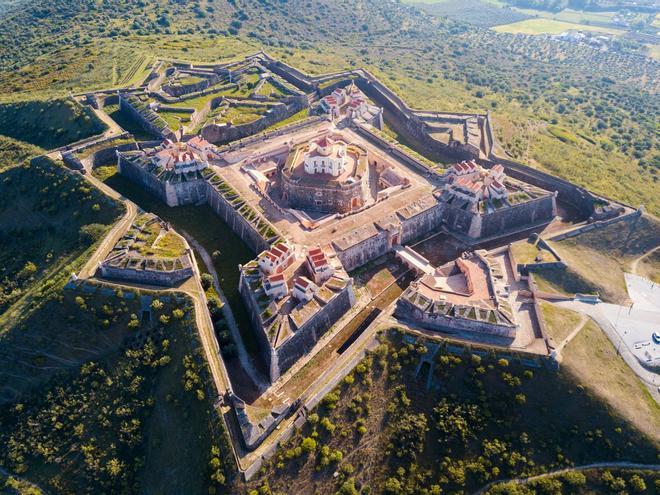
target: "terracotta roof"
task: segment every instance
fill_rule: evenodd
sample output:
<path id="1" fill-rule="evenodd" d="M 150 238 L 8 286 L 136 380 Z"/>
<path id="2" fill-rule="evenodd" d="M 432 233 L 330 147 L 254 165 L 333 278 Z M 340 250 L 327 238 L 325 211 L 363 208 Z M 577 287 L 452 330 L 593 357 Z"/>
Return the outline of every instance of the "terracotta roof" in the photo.
<path id="1" fill-rule="evenodd" d="M 284 275 L 280 273 L 281 274 L 276 274 L 268 277 L 268 281 L 271 283 L 277 283 L 282 282 L 285 280 Z"/>
<path id="2" fill-rule="evenodd" d="M 316 144 L 320 147 L 324 148 L 330 145 L 334 144 L 334 141 L 326 136 L 324 136 L 316 141 Z"/>

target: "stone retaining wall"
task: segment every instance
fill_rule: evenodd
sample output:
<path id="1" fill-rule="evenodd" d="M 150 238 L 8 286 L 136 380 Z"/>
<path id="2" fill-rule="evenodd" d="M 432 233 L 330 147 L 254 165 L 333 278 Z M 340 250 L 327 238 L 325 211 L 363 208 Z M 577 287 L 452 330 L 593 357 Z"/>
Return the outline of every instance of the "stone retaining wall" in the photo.
<path id="1" fill-rule="evenodd" d="M 159 286 L 172 287 L 176 286 L 193 275 L 193 268 L 189 267 L 177 270 L 169 271 L 159 271 L 144 269 L 120 268 L 110 266 L 102 263 L 99 268 L 102 277 L 109 279 L 121 280 Z"/>
<path id="2" fill-rule="evenodd" d="M 288 105 L 284 103 L 273 105 L 271 109 L 261 118 L 249 123 L 234 126 L 225 124 L 221 125 L 215 124 L 210 124 L 204 127 L 201 132 L 202 137 L 208 141 L 214 144 L 238 140 L 262 131 L 268 127 L 288 118 L 307 107 L 307 101 L 305 97 L 291 97 L 291 101 Z"/>

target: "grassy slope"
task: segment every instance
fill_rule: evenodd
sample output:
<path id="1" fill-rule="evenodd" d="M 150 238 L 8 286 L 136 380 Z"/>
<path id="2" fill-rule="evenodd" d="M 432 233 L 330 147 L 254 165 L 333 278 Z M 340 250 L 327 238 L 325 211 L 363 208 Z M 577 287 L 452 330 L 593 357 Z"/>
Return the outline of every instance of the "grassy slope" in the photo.
<path id="1" fill-rule="evenodd" d="M 35 160 L 30 164 L 12 168 L 0 173 L 0 276 L 2 291 L 0 295 L 0 310 L 4 310 L 20 296 L 29 292 L 41 277 L 48 276 L 51 284 L 57 284 L 59 279 L 65 280 L 70 273 L 65 267 L 73 262 L 95 243 L 118 217 L 122 208 L 97 190 L 91 187 L 78 175 L 45 158 Z"/>
<path id="2" fill-rule="evenodd" d="M 1 456 L 5 468 L 21 473 L 22 477 L 55 492 L 118 491 L 125 493 L 206 493 L 211 483 L 207 466 L 212 444 L 218 439 L 212 429 L 212 405 L 210 397 L 197 398 L 197 389 L 205 390 L 203 380 L 186 392 L 184 356 L 202 356 L 196 337 L 190 304 L 184 297 L 177 303 L 169 296 L 161 297 L 165 304 L 163 308 L 154 312 L 153 325 L 143 324 L 139 330 L 127 328 L 132 314 L 140 315 L 140 300 L 117 297 L 112 290 L 106 295 L 66 290 L 34 313 L 19 327 L 11 328 L 1 336 L 2 359 L 0 365 L 0 418 Z M 109 473 L 109 461 L 117 458 L 123 465 L 120 475 Z M 66 454 L 90 445 L 99 445 L 85 457 Z M 172 310 L 177 307 L 185 310 L 188 316 L 182 320 L 171 318 Z M 170 322 L 164 327 L 157 318 L 162 314 L 171 316 Z M 92 376 L 102 384 L 94 384 L 88 371 L 90 363 L 95 363 Z M 128 432 L 132 419 L 138 419 L 137 429 Z M 22 461 L 15 455 L 24 449 L 27 454 Z M 84 302 L 84 307 L 77 301 L 80 296 Z M 47 417 L 58 424 L 43 421 Z"/>
<path id="3" fill-rule="evenodd" d="M 639 274 L 655 282 L 656 283 L 660 283 L 660 250 L 651 254 L 640 262 L 638 266 L 638 274 Z"/>
<path id="4" fill-rule="evenodd" d="M 545 301 L 541 301 L 541 308 L 543 317 L 549 334 L 554 340 L 556 345 L 560 344 L 576 327 L 581 320 L 580 314 L 554 305 Z"/>
<path id="5" fill-rule="evenodd" d="M 17 103 L 0 104 L 0 134 L 24 142 L 46 149 L 56 148 L 100 133 L 106 129 L 106 125 L 97 118 L 90 109 L 83 107 L 71 100 L 52 100 L 50 101 L 28 101 Z"/>
<path id="6" fill-rule="evenodd" d="M 258 478 L 249 484 L 249 490 L 269 485 L 273 493 L 327 494 L 334 493 L 353 493 L 347 485 L 368 486 L 372 493 L 441 493 L 430 491 L 435 484 L 445 493 L 471 493 L 493 479 L 530 475 L 567 464 L 620 459 L 655 461 L 659 430 L 652 431 L 655 441 L 643 437 L 598 399 L 578 389 L 572 375 L 562 370 L 558 374 L 541 369 L 533 370 L 533 377 L 526 376 L 524 369 L 511 363 L 504 367 L 488 356 L 478 363 L 465 356 L 458 360 L 451 356 L 433 359 L 435 381 L 440 390 L 426 390 L 427 368 L 423 368 L 420 378 L 415 378 L 419 357 L 415 348 L 393 339 L 381 354 L 386 369 L 381 368 L 379 356 L 358 366 L 351 375 L 353 382 L 341 384 L 315 411 L 322 420 L 316 424 L 308 423 L 278 452 Z M 429 431 L 416 440 L 422 428 L 418 423 L 404 438 L 400 435 L 411 417 L 420 414 L 425 416 Z M 340 462 L 325 462 L 321 446 L 328 446 L 331 453 L 342 451 Z M 315 438 L 316 448 L 310 454 L 296 450 L 309 437 Z M 450 405 L 444 414 L 444 428 L 439 422 L 440 415 L 432 410 L 446 399 Z M 466 433 L 466 443 L 460 440 L 460 432 Z M 328 419 L 332 430 L 322 425 Z"/>
<path id="7" fill-rule="evenodd" d="M 575 338 L 564 348 L 562 367 L 574 376 L 575 381 L 580 384 L 590 393 L 602 399 L 614 411 L 646 434 L 657 437 L 660 431 L 660 407 L 632 371 L 618 354 L 613 345 L 596 323 L 590 320 Z"/>
<path id="8" fill-rule="evenodd" d="M 24 162 L 27 159 L 41 154 L 44 150 L 33 145 L 4 136 L 0 135 L 0 172 Z"/>
<path id="9" fill-rule="evenodd" d="M 566 272 L 558 271 L 546 271 L 534 275 L 542 290 L 554 290 L 561 293 L 572 294 L 576 292 L 599 292 L 603 300 L 610 302 L 623 303 L 627 302 L 627 293 L 623 274 L 630 271 L 630 262 L 660 244 L 660 222 L 649 216 L 643 216 L 638 219 L 630 219 L 612 224 L 604 228 L 594 230 L 553 244 L 556 249 L 569 268 Z"/>

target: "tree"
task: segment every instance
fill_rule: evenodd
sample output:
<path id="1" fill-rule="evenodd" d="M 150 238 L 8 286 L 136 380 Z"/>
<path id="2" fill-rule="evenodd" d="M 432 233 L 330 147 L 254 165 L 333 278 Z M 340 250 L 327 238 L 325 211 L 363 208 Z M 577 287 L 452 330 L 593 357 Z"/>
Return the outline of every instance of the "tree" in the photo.
<path id="1" fill-rule="evenodd" d="M 310 437 L 306 437 L 302 442 L 301 446 L 303 451 L 303 452 L 310 453 L 316 450 L 317 445 L 316 441 L 312 438 Z"/>
<path id="2" fill-rule="evenodd" d="M 201 276 L 201 284 L 205 291 L 206 290 L 207 290 L 213 286 L 214 281 L 213 276 L 207 273 L 203 273 Z"/>
<path id="3" fill-rule="evenodd" d="M 395 452 L 397 457 L 415 459 L 417 454 L 422 452 L 424 447 L 425 437 L 428 430 L 427 419 L 423 413 L 417 414 L 403 414 L 397 424 L 392 440 L 395 447 Z"/>

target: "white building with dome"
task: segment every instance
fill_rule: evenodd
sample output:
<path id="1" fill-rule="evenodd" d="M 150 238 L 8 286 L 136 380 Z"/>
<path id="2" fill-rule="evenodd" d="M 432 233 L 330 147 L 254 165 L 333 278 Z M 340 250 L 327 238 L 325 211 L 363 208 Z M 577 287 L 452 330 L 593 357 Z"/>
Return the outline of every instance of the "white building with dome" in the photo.
<path id="1" fill-rule="evenodd" d="M 329 174 L 337 178 L 344 171 L 346 160 L 346 152 L 347 144 L 339 140 L 336 141 L 328 137 L 323 137 L 313 143 L 311 150 L 304 156 L 304 169 L 307 174 Z"/>

